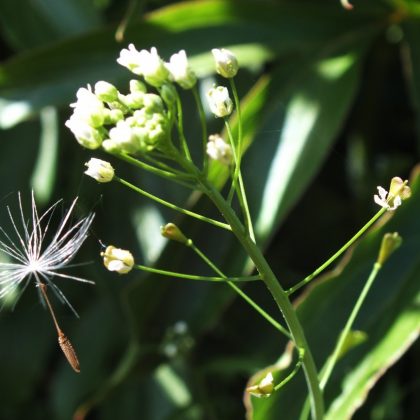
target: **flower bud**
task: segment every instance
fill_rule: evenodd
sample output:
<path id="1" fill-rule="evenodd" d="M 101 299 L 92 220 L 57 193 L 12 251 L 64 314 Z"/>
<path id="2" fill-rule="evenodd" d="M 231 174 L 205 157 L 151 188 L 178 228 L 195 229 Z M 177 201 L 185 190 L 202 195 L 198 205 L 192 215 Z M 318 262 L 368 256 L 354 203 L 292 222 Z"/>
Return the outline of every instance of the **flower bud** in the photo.
<path id="1" fill-rule="evenodd" d="M 164 226 L 161 226 L 161 235 L 168 239 L 177 241 L 181 243 L 186 244 L 188 243 L 188 239 L 176 225 L 172 223 L 169 223 Z"/>
<path id="2" fill-rule="evenodd" d="M 143 106 L 145 93 L 139 91 L 138 92 L 134 92 L 126 95 L 119 95 L 119 99 L 121 103 L 131 110 L 135 110 L 139 109 Z"/>
<path id="3" fill-rule="evenodd" d="M 411 197 L 411 189 L 407 184 L 408 181 L 404 181 L 399 177 L 393 177 L 390 184 L 390 188 L 389 193 L 392 197 L 396 197 L 399 196 L 402 201 L 407 199 Z"/>
<path id="4" fill-rule="evenodd" d="M 167 105 L 169 107 L 171 107 L 175 102 L 177 98 L 177 93 L 175 88 L 172 84 L 168 83 L 165 83 L 161 88 L 161 89 L 160 93 L 163 100 Z"/>
<path id="5" fill-rule="evenodd" d="M 237 59 L 235 55 L 230 51 L 226 49 L 212 49 L 212 53 L 215 61 L 217 73 L 226 78 L 233 78 L 237 73 L 239 68 Z"/>
<path id="6" fill-rule="evenodd" d="M 134 264 L 134 259 L 131 253 L 127 250 L 120 249 L 113 246 L 108 246 L 105 251 L 101 253 L 105 267 L 110 271 L 115 271 L 121 274 L 125 274 L 129 272 L 133 268 Z"/>
<path id="7" fill-rule="evenodd" d="M 100 147 L 102 143 L 103 139 L 102 132 L 99 130 L 91 126 L 84 121 L 77 117 L 74 113 L 65 123 L 65 124 L 72 132 L 79 144 L 88 149 L 94 150 Z"/>
<path id="8" fill-rule="evenodd" d="M 170 78 L 180 85 L 184 89 L 191 89 L 196 83 L 197 79 L 195 74 L 189 66 L 185 50 L 181 50 L 178 54 L 173 54 L 170 58 L 170 62 L 165 64 L 170 73 Z"/>
<path id="9" fill-rule="evenodd" d="M 248 387 L 246 390 L 252 395 L 260 398 L 263 397 L 269 397 L 273 391 L 274 389 L 274 380 L 273 376 L 271 372 L 268 372 L 266 376 L 256 385 Z"/>
<path id="10" fill-rule="evenodd" d="M 139 92 L 143 93 L 147 93 L 147 89 L 145 84 L 138 80 L 134 79 L 132 80 L 130 80 L 129 84 L 130 92 L 132 93 Z"/>
<path id="11" fill-rule="evenodd" d="M 124 119 L 124 114 L 122 110 L 118 109 L 107 109 L 105 115 L 105 119 L 104 124 L 110 124 L 115 125 L 120 121 Z"/>
<path id="12" fill-rule="evenodd" d="M 377 264 L 383 265 L 393 252 L 399 248 L 402 243 L 402 239 L 397 232 L 392 233 L 387 233 L 384 235 L 382 240 L 378 258 L 377 259 Z"/>
<path id="13" fill-rule="evenodd" d="M 112 128 L 109 132 L 109 136 L 116 146 L 117 144 L 121 151 L 128 153 L 136 153 L 139 149 L 139 144 L 132 127 L 128 124 L 126 120 L 123 120 L 118 122 L 116 126 Z"/>
<path id="14" fill-rule="evenodd" d="M 143 105 L 146 112 L 159 113 L 163 112 L 164 110 L 164 105 L 161 97 L 155 94 L 150 93 L 143 95 L 143 101 L 144 105 Z"/>
<path id="15" fill-rule="evenodd" d="M 224 141 L 222 137 L 216 134 L 217 135 L 210 135 L 206 150 L 208 155 L 211 159 L 219 161 L 225 165 L 229 165 L 232 161 L 232 150 L 231 146 Z"/>
<path id="16" fill-rule="evenodd" d="M 84 173 L 89 176 L 93 178 L 97 181 L 101 183 L 106 183 L 112 181 L 115 173 L 113 168 L 109 162 L 105 161 L 96 158 L 92 158 L 84 165 L 88 168 Z"/>
<path id="17" fill-rule="evenodd" d="M 208 91 L 206 95 L 211 112 L 217 117 L 223 117 L 228 116 L 232 112 L 233 106 L 232 100 L 230 99 L 228 89 L 222 86 L 217 86 L 219 87 L 212 88 Z"/>
<path id="18" fill-rule="evenodd" d="M 113 85 L 105 81 L 98 81 L 95 85 L 94 89 L 95 93 L 96 96 L 102 101 L 107 102 L 111 102 L 117 100 L 118 96 L 118 92 L 117 88 Z"/>

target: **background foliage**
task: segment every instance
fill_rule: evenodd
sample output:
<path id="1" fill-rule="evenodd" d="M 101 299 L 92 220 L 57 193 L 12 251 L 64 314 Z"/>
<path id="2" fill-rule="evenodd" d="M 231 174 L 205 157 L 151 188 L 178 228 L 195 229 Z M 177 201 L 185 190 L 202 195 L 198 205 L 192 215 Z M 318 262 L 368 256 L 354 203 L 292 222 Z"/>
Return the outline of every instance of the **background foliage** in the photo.
<path id="1" fill-rule="evenodd" d="M 419 411 L 418 345 L 413 344 L 420 328 L 419 297 L 420 258 L 419 181 L 414 170 L 419 158 L 420 53 L 420 3 L 415 0 L 354 0 L 355 10 L 346 12 L 337 1 L 168 1 L 64 0 L 0 1 L 1 38 L 0 95 L 0 205 L 15 204 L 17 190 L 28 196 L 33 187 L 41 207 L 62 196 L 67 203 L 78 194 L 80 216 L 95 210 L 96 216 L 92 234 L 78 260 L 92 263 L 72 270 L 79 275 L 96 281 L 95 288 L 74 283 L 61 286 L 81 315 L 80 321 L 57 305 L 59 317 L 80 355 L 82 374 L 74 375 L 59 352 L 50 319 L 37 300 L 34 288 L 28 289 L 13 311 L 6 307 L 0 315 L 0 419 L 69 419 L 74 415 L 105 419 L 234 419 L 252 415 L 256 419 L 296 419 L 304 401 L 305 387 L 302 374 L 270 399 L 242 403 L 243 390 L 250 376 L 276 362 L 285 350 L 286 342 L 224 286 L 160 278 L 134 273 L 124 277 L 108 274 L 99 262 L 100 241 L 132 249 L 138 261 L 168 269 L 211 275 L 205 267 L 180 245 L 166 244 L 158 234 L 161 223 L 174 220 L 231 275 L 249 271 L 246 259 L 228 233 L 182 218 L 114 185 L 99 186 L 82 175 L 84 161 L 101 154 L 82 150 L 63 126 L 78 87 L 104 79 L 125 89 L 131 76 L 114 62 L 120 49 L 132 41 L 138 49 L 155 46 L 165 59 L 183 47 L 202 78 L 203 89 L 215 81 L 209 52 L 212 47 L 228 47 L 238 55 L 242 68 L 238 77 L 244 108 L 246 142 L 250 149 L 242 161 L 258 238 L 284 287 L 291 286 L 313 270 L 350 237 L 376 210 L 371 197 L 377 185 L 386 187 L 392 176 L 412 177 L 414 196 L 390 221 L 375 228 L 338 266 L 298 298 L 299 312 L 318 365 L 323 364 L 371 268 L 383 233 L 397 230 L 405 242 L 381 272 L 354 327 L 367 333 L 367 339 L 342 358 L 326 392 L 328 418 L 384 419 L 414 419 Z M 187 198 L 186 192 L 144 173 L 137 173 L 114 161 L 119 173 L 163 197 L 182 204 Z M 246 291 L 278 317 L 268 294 L 261 284 L 249 284 Z M 200 138 L 191 98 L 185 96 L 189 141 Z M 117 42 L 114 34 L 129 10 L 133 12 L 122 42 Z M 193 197 L 191 205 L 217 218 L 207 201 Z M 215 165 L 210 175 L 221 188 L 227 175 Z M 6 213 L 2 209 L 0 224 L 9 228 Z M 213 130 L 220 130 L 219 122 L 209 117 Z"/>

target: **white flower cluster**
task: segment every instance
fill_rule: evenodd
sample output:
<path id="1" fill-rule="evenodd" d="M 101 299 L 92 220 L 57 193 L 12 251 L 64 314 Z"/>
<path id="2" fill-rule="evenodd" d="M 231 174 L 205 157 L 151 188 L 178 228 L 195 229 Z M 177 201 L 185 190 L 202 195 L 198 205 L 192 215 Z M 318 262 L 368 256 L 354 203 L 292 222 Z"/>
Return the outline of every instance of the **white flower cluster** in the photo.
<path id="1" fill-rule="evenodd" d="M 121 94 L 116 87 L 106 81 L 100 81 L 95 84 L 94 89 L 90 86 L 80 88 L 77 92 L 77 101 L 71 105 L 73 113 L 65 125 L 71 130 L 79 143 L 89 149 L 96 149 L 102 146 L 107 151 L 134 154 L 140 152 L 144 153 L 157 149 L 164 151 L 170 138 L 172 120 L 170 116 L 177 98 L 174 82 L 184 89 L 192 89 L 196 84 L 197 78 L 188 61 L 186 52 L 182 50 L 170 57 L 169 62 L 164 62 L 155 47 L 138 51 L 132 43 L 126 49 L 122 49 L 116 62 L 128 69 L 137 76 L 141 76 L 147 84 L 158 90 L 159 95 L 147 92 L 146 84 L 138 80 L 130 80 L 130 93 Z M 233 104 L 226 87 L 218 86 L 211 89 L 206 95 L 211 112 L 217 117 L 226 117 L 232 112 Z M 222 77 L 233 78 L 238 70 L 238 63 L 235 56 L 227 49 L 212 49 L 216 70 Z"/>
<path id="2" fill-rule="evenodd" d="M 65 124 L 73 133 L 80 144 L 89 149 L 96 149 L 102 146 L 107 151 L 119 151 L 129 153 L 145 152 L 164 146 L 165 140 L 169 137 L 170 126 L 166 109 L 160 96 L 152 93 L 147 93 L 146 86 L 139 81 L 133 79 L 130 83 L 130 92 L 126 95 L 120 94 L 114 85 L 104 81 L 96 82 L 93 92 L 91 87 L 79 89 L 77 93 L 77 102 L 71 105 L 74 109 L 73 114 Z"/>
<path id="3" fill-rule="evenodd" d="M 190 67 L 187 58 L 186 53 L 183 49 L 178 53 L 171 56 L 169 63 L 165 63 L 158 54 L 156 47 L 151 48 L 150 52 L 144 49 L 140 51 L 136 50 L 135 45 L 129 44 L 128 49 L 124 49 L 120 52 L 120 56 L 116 61 L 121 65 L 127 68 L 135 74 L 139 76 L 143 76 L 146 82 L 155 87 L 162 87 L 166 82 L 174 81 L 180 85 L 183 89 L 191 89 L 195 84 L 197 79 L 195 74 Z"/>

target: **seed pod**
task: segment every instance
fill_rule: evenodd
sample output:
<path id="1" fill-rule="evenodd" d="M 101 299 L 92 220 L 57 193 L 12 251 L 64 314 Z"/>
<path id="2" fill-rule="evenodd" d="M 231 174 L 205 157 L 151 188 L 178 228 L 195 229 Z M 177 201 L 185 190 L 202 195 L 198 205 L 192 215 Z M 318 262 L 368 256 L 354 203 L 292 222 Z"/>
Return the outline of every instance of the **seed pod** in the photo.
<path id="1" fill-rule="evenodd" d="M 79 373 L 80 371 L 80 365 L 75 351 L 71 343 L 61 330 L 58 333 L 58 339 L 59 345 L 69 363 L 75 372 Z"/>

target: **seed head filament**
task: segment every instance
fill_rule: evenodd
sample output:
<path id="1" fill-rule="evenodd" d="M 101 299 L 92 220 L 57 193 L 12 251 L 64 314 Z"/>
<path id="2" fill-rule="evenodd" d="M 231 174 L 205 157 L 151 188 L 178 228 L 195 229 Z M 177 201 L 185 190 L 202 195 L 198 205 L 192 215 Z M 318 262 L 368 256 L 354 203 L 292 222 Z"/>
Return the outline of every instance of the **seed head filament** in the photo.
<path id="1" fill-rule="evenodd" d="M 78 358 L 76 353 L 70 341 L 60 328 L 51 304 L 46 291 L 47 287 L 44 283 L 38 280 L 37 284 L 47 305 L 53 320 L 55 326 L 57 331 L 59 345 L 66 358 L 68 362 L 75 372 L 80 373 L 80 366 Z"/>

